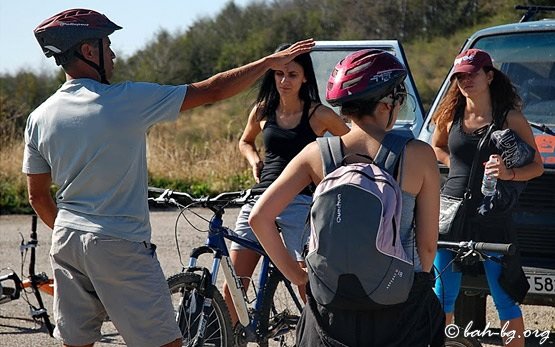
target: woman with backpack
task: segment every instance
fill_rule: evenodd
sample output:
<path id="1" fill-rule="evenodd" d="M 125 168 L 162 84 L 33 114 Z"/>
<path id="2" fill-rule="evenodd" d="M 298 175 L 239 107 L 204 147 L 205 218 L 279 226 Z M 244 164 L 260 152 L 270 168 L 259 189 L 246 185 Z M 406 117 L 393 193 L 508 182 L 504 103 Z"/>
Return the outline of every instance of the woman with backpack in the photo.
<path id="1" fill-rule="evenodd" d="M 437 298 L 432 291 L 433 279 L 430 273 L 435 254 L 438 231 L 439 191 L 439 171 L 432 148 L 421 141 L 412 140 L 404 148 L 395 177 L 400 184 L 402 202 L 401 219 L 399 228 L 401 241 L 408 257 L 414 260 L 414 281 L 407 300 L 401 304 L 374 309 L 343 309 L 317 302 L 311 294 L 321 289 L 311 282 L 307 289 L 308 301 L 298 326 L 297 346 L 443 346 L 444 316 Z M 346 162 L 370 160 L 376 156 L 387 132 L 391 130 L 407 96 L 403 81 L 407 74 L 405 67 L 390 53 L 379 50 L 362 50 L 349 55 L 337 64 L 329 79 L 326 94 L 326 98 L 330 104 L 340 106 L 342 115 L 350 118 L 352 126 L 351 131 L 340 138 L 342 153 Z M 298 285 L 307 283 L 309 275 L 288 255 L 273 220 L 303 188 L 310 183 L 319 184 L 324 177 L 323 162 L 319 146 L 316 142 L 307 146 L 299 155 L 294 158 L 279 177 L 260 198 L 251 213 L 249 221 L 259 240 L 275 264 L 289 280 Z M 369 259 L 358 259 L 371 269 L 372 265 Z M 358 247 L 366 246 L 353 238 Z"/>
<path id="2" fill-rule="evenodd" d="M 466 210 L 462 235 L 445 235 L 452 241 L 470 240 L 497 243 L 516 243 L 516 236 L 512 228 L 511 207 L 501 212 L 498 208 L 501 202 L 493 200 L 492 211 L 478 212 L 485 196 L 479 191 L 485 170 L 497 178 L 497 190 L 508 182 L 525 181 L 540 176 L 543 172 L 543 167 L 530 126 L 521 111 L 521 100 L 508 77 L 493 66 L 489 53 L 479 49 L 469 49 L 456 56 L 451 75 L 453 83 L 433 117 L 436 126 L 432 138 L 432 144 L 438 160 L 450 168 L 447 180 L 441 193 L 454 197 L 462 198 L 466 189 L 470 189 L 470 197 L 465 204 Z M 505 331 L 513 331 L 517 337 L 509 340 L 506 335 L 503 340 L 506 346 L 524 346 L 524 323 L 518 301 L 522 301 L 528 289 L 528 285 L 517 257 L 508 257 L 503 260 L 511 259 L 508 267 L 487 259 L 483 264 L 488 283 L 502 326 L 506 325 Z M 435 264 L 441 273 L 436 282 L 435 290 L 445 310 L 448 324 L 452 323 L 455 302 L 461 286 L 462 272 L 453 272 L 450 264 L 454 258 L 452 252 L 442 249 L 437 252 Z M 496 146 L 488 139 L 490 124 L 495 129 L 510 129 L 532 148 L 535 154 L 528 163 L 519 167 L 507 168 Z M 518 200 L 518 193 L 511 199 Z M 487 159 L 491 157 L 495 159 L 491 162 Z M 486 210 L 492 209 L 486 205 Z"/>

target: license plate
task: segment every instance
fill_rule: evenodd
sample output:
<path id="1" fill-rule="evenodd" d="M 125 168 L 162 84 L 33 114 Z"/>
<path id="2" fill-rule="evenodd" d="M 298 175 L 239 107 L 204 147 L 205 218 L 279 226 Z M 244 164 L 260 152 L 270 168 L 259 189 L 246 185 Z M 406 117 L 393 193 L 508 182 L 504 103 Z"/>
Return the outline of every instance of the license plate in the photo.
<path id="1" fill-rule="evenodd" d="M 532 275 L 526 275 L 527 279 L 530 285 L 529 293 L 538 294 L 555 294 L 555 276 L 551 275 L 534 274 Z"/>

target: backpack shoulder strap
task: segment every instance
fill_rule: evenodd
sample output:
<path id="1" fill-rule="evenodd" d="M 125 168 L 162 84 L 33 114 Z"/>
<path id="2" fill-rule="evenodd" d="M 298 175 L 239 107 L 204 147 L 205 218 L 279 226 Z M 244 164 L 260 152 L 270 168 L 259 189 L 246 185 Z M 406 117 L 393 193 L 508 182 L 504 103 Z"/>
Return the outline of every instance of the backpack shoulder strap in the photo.
<path id="1" fill-rule="evenodd" d="M 331 137 L 319 137 L 316 139 L 319 146 L 323 167 L 324 176 L 328 174 L 334 170 L 341 165 L 343 157 L 340 138 L 339 136 L 335 136 Z"/>
<path id="2" fill-rule="evenodd" d="M 401 135 L 391 131 L 385 134 L 385 136 L 376 155 L 374 162 L 383 169 L 390 173 L 394 177 L 396 177 L 398 163 L 401 156 L 407 143 L 413 139 L 412 137 L 406 136 Z"/>

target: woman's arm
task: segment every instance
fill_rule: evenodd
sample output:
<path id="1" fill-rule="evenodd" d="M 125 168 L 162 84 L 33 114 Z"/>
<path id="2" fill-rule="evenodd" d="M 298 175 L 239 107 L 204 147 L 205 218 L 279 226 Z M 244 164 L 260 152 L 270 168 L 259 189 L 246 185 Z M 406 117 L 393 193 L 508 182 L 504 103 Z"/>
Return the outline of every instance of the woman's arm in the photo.
<path id="1" fill-rule="evenodd" d="M 432 137 L 431 144 L 433 150 L 438 161 L 439 161 L 449 167 L 450 167 L 450 157 L 449 159 L 450 152 L 448 148 L 448 131 L 450 124 L 446 128 L 440 130 L 438 126 L 435 127 Z"/>
<path id="2" fill-rule="evenodd" d="M 341 117 L 335 113 L 332 109 L 321 104 L 316 110 L 312 116 L 310 120 L 311 127 L 313 128 L 315 133 L 319 136 L 323 136 L 326 132 L 330 132 L 333 136 L 342 136 L 350 131 L 350 129 Z"/>
<path id="3" fill-rule="evenodd" d="M 415 228 L 417 251 L 424 271 L 428 272 L 431 270 L 437 247 L 438 233 L 439 207 L 439 200 L 440 178 L 437 162 L 434 152 L 430 146 L 420 141 L 412 141 L 407 148 L 407 164 L 403 171 L 413 173 L 419 172 L 420 180 L 420 186 L 416 194 Z"/>
<path id="4" fill-rule="evenodd" d="M 261 131 L 261 127 L 260 123 L 257 119 L 257 115 L 259 109 L 256 105 L 251 111 L 248 118 L 247 124 L 239 141 L 239 149 L 242 155 L 246 158 L 250 165 L 256 182 L 259 183 L 261 171 L 263 166 L 263 163 L 259 155 L 255 142 L 256 138 Z"/>
<path id="5" fill-rule="evenodd" d="M 298 194 L 309 184 L 313 181 L 314 171 L 310 160 L 315 158 L 320 161 L 318 146 L 314 143 L 308 145 L 291 161 L 280 175 L 261 196 L 251 211 L 249 218 L 249 222 L 259 241 L 274 263 L 287 279 L 297 285 L 304 285 L 308 280 L 307 273 L 300 268 L 296 260 L 292 258 L 286 249 L 282 240 L 276 227 L 275 220 L 277 217 L 294 198 Z"/>
<path id="6" fill-rule="evenodd" d="M 508 128 L 514 131 L 522 140 L 535 149 L 535 154 L 533 162 L 518 168 L 507 169 L 499 156 L 498 165 L 489 166 L 486 168 L 498 169 L 498 178 L 503 180 L 526 181 L 542 175 L 544 170 L 544 168 L 533 134 L 532 130 L 527 120 L 521 112 L 516 110 L 513 110 L 508 113 L 507 120 Z"/>

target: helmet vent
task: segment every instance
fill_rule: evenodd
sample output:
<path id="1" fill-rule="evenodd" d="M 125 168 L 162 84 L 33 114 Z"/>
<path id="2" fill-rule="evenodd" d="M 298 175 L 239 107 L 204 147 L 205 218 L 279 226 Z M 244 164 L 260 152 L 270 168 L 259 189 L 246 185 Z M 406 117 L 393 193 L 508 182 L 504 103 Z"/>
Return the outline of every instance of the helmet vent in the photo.
<path id="1" fill-rule="evenodd" d="M 62 53 L 62 51 L 56 47 L 51 45 L 47 45 L 43 47 L 57 54 Z"/>
<path id="2" fill-rule="evenodd" d="M 342 88 L 345 89 L 350 87 L 356 84 L 361 80 L 363 76 L 360 76 L 348 81 L 347 81 L 342 84 Z"/>
<path id="3" fill-rule="evenodd" d="M 372 62 L 370 61 L 365 63 L 348 70 L 347 71 L 346 75 L 354 74 L 366 69 Z"/>

